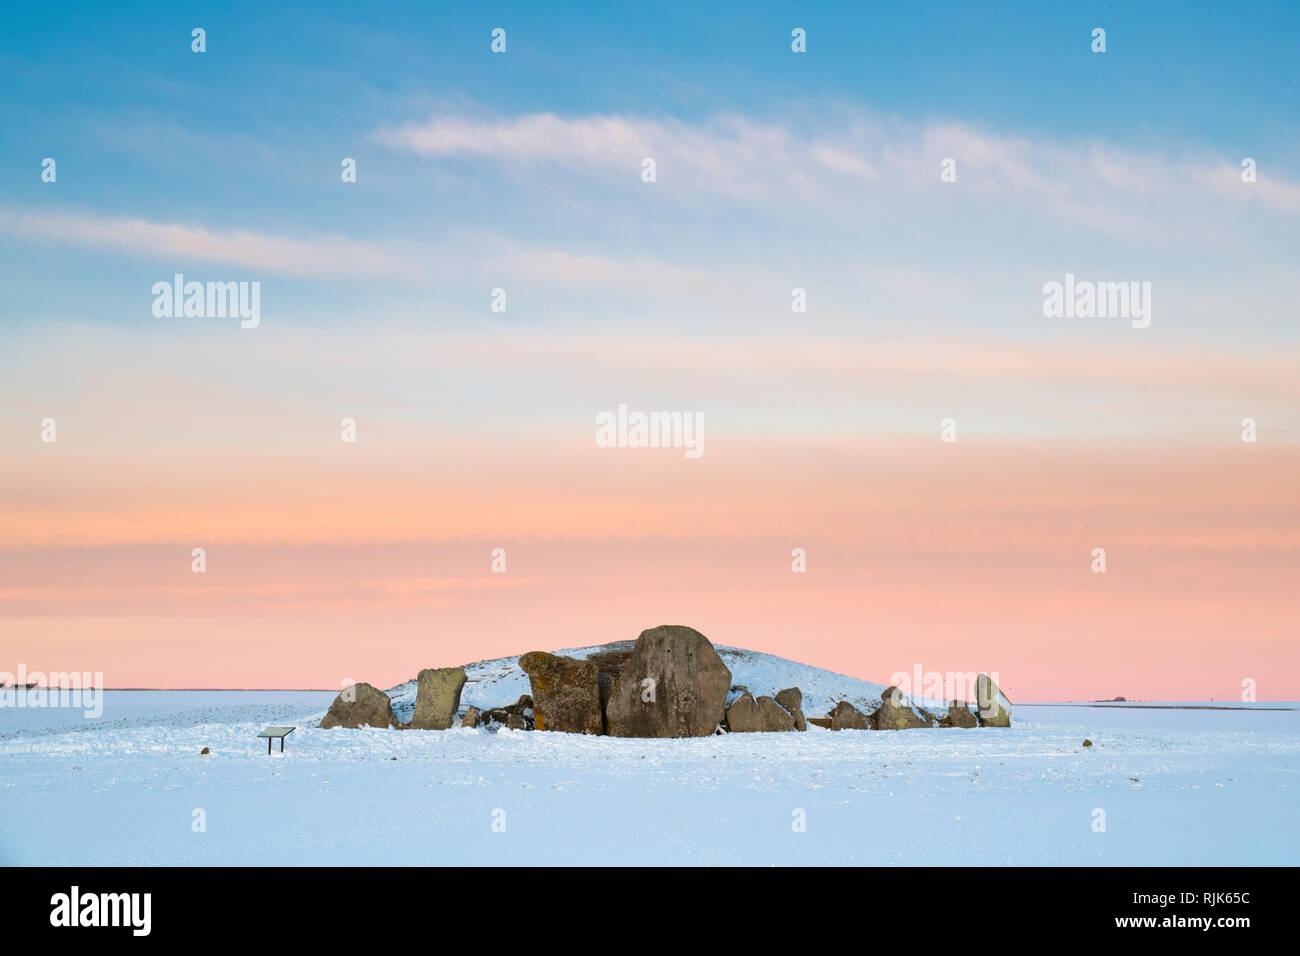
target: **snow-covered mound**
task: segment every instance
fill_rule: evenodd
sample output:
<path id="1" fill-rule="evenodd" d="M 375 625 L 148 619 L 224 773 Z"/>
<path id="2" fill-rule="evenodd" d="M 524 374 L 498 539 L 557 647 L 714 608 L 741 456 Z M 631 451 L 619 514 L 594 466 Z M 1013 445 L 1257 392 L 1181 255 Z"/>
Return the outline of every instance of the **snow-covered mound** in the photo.
<path id="1" fill-rule="evenodd" d="M 809 716 L 823 716 L 842 700 L 847 700 L 864 713 L 870 713 L 880 705 L 885 686 L 761 652 L 722 645 L 714 646 L 731 672 L 733 685 L 744 686 L 753 696 L 774 695 L 783 688 L 798 687 L 803 693 L 803 712 Z M 467 681 L 461 696 L 461 714 L 470 706 L 483 710 L 511 704 L 530 691 L 530 680 L 518 665 L 519 654 L 465 665 Z M 410 721 L 414 712 L 417 684 L 413 678 L 388 690 L 395 715 L 402 721 Z M 625 641 L 587 647 L 563 649 L 553 653 L 581 660 L 602 653 L 633 650 L 634 642 Z M 943 708 L 942 702 L 916 701 L 934 712 Z"/>
<path id="2" fill-rule="evenodd" d="M 765 695 L 774 696 L 781 688 L 798 687 L 802 692 L 804 714 L 810 716 L 825 716 L 840 700 L 847 700 L 865 714 L 879 707 L 885 686 L 772 655 L 741 648 L 718 646 L 717 650 L 732 673 L 732 684 L 743 686 L 754 696 Z"/>

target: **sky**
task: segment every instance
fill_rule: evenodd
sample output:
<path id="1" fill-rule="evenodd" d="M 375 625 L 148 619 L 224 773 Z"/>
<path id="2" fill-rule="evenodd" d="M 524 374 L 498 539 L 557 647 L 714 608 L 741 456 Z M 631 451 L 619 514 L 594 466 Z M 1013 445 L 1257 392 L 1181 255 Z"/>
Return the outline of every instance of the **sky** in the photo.
<path id="1" fill-rule="evenodd" d="M 991 671 L 1013 700 L 1159 699 L 1300 700 L 1300 299 L 1299 8 L 1293 4 L 689 4 L 136 4 L 33 4 L 7 13 L 0 56 L 0 671 L 102 672 L 107 687 L 337 687 L 356 679 L 387 687 L 427 667 L 618 640 L 663 623 L 690 624 L 711 638 L 885 683 L 896 673 Z M 597 417 L 620 409 L 690 415 L 703 452 L 598 444 Z M 159 315 L 155 287 L 183 281 L 258 283 L 258 317 Z M 1149 288 L 1146 315 L 1045 315 L 1045 286 L 1068 279 Z"/>

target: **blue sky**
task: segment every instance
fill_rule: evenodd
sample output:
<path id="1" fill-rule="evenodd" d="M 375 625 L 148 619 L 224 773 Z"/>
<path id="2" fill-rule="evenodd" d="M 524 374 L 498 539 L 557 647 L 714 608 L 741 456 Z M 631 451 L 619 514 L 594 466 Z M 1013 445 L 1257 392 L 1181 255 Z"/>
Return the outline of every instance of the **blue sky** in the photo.
<path id="1" fill-rule="evenodd" d="M 268 301 L 283 321 L 348 322 L 429 318 L 463 328 L 479 324 L 484 285 L 516 289 L 513 321 L 706 326 L 724 335 L 758 324 L 752 302 L 727 310 L 693 292 L 664 302 L 634 284 L 578 278 L 560 290 L 536 261 L 529 274 L 483 264 L 514 243 L 522 254 L 607 257 L 663 292 L 652 266 L 710 272 L 747 291 L 771 276 L 773 303 L 801 282 L 841 310 L 827 327 L 878 332 L 928 325 L 1041 334 L 1035 288 L 1071 269 L 1157 280 L 1165 303 L 1187 304 L 1176 330 L 1191 339 L 1222 337 L 1225 302 L 1250 310 L 1245 337 L 1293 338 L 1285 289 L 1291 280 L 1300 149 L 1294 57 L 1300 18 L 1295 4 L 825 4 L 639 5 L 413 5 L 125 4 L 42 4 L 15 11 L 0 43 L 6 86 L 0 101 L 0 243 L 8 292 L 0 319 L 135 323 L 140 288 L 178 268 L 231 270 L 229 256 L 172 256 L 126 238 L 79 239 L 87 219 L 104 231 L 124 220 L 297 242 L 362 243 L 377 256 L 406 260 L 393 274 L 354 274 L 327 264 L 303 274 L 260 260 Z M 431 154 L 393 143 L 392 131 L 452 119 L 470 124 L 470 137 L 489 138 L 550 113 L 567 123 L 556 136 L 601 135 L 601 119 L 626 120 L 636 146 L 671 153 L 653 190 L 594 158 L 436 148 Z M 869 192 L 855 193 L 852 177 L 785 189 L 821 148 L 874 165 Z M 1240 157 L 1257 158 L 1262 183 L 1281 184 L 1281 196 L 1258 202 L 1229 196 Z M 958 193 L 933 187 L 935 161 L 951 152 L 963 166 Z M 1098 165 L 1137 180 L 1123 196 L 1094 178 Z M 722 168 L 684 168 L 698 141 Z M 358 158 L 359 183 L 339 185 L 341 157 Z M 490 29 L 508 29 L 508 54 L 488 52 Z M 790 27 L 808 30 L 809 53 L 789 52 Z M 58 159 L 58 184 L 39 181 L 41 157 Z M 208 53 L 190 53 L 189 30 L 207 29 Z M 1090 52 L 1090 29 L 1107 29 L 1108 53 Z M 983 152 L 990 167 L 972 169 L 960 148 Z M 773 135 L 790 138 L 779 156 L 763 155 Z M 932 290 L 941 300 L 917 307 L 916 290 Z M 1017 180 L 1021 166 L 1043 180 L 1030 188 Z M 52 213 L 72 222 L 33 224 Z"/>
<path id="2" fill-rule="evenodd" d="M 815 97 L 867 104 L 884 111 L 960 118 L 1006 129 L 1143 139 L 1173 136 L 1235 151 L 1241 139 L 1293 136 L 1299 86 L 1293 66 L 1300 11 L 1291 3 L 1166 3 L 660 4 L 364 4 L 318 3 L 305 10 L 275 3 L 149 4 L 32 4 L 11 12 L 0 45 L 6 70 L 7 145 L 30 146 L 56 131 L 55 145 L 78 146 L 85 116 L 179 120 L 182 113 L 220 130 L 275 132 L 313 128 L 339 135 L 364 131 L 372 118 L 394 117 L 405 97 L 458 96 L 506 110 L 669 112 L 686 118 L 721 109 L 766 113 L 782 102 Z M 512 48 L 505 59 L 484 60 L 488 31 L 496 25 L 510 30 Z M 206 26 L 211 40 L 206 58 L 192 58 L 185 39 L 192 25 Z M 791 24 L 808 29 L 810 56 L 789 57 L 787 34 Z M 1106 57 L 1091 56 L 1087 34 L 1096 25 L 1109 30 Z"/>

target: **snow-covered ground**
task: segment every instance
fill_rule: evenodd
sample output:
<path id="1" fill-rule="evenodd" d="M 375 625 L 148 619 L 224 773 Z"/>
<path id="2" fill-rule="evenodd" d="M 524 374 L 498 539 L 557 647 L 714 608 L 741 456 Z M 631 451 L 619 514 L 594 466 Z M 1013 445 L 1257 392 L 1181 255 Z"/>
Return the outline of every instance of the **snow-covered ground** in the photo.
<path id="1" fill-rule="evenodd" d="M 9 864 L 848 864 L 1300 864 L 1300 711 L 1191 710 L 1017 705 L 1013 729 L 873 731 L 744 734 L 685 740 L 633 740 L 519 731 L 321 730 L 309 724 L 334 696 L 326 692 L 106 692 L 102 718 L 86 721 L 79 711 L 0 708 L 0 863 Z M 486 663 L 465 703 L 502 704 L 523 693 L 508 666 Z M 298 724 L 284 754 L 267 755 L 257 731 L 273 722 Z M 803 687 L 811 715 L 824 710 L 816 694 L 838 695 L 850 685 L 819 687 Z M 772 690 L 742 671 L 735 679 L 758 694 Z M 1093 829 L 1104 812 L 1105 832 Z"/>

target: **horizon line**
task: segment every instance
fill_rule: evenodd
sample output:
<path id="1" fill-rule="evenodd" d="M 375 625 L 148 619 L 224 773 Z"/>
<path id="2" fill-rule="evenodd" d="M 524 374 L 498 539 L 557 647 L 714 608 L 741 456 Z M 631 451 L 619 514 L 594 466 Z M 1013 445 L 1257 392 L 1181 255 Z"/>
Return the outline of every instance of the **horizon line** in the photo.
<path id="1" fill-rule="evenodd" d="M 1247 702 L 1219 703 L 1212 698 L 1183 700 L 1152 698 L 1118 701 L 1111 699 L 1012 702 L 1014 706 L 1053 706 L 1108 707 L 1115 709 L 1181 709 L 1294 711 L 1300 702 L 1282 699 Z M 227 692 L 250 693 L 260 692 L 329 693 L 343 693 L 332 688 L 287 688 L 283 687 L 261 688 L 217 687 L 104 687 L 100 692 Z M 22 689 L 71 692 L 75 689 L 39 685 Z M 18 690 L 16 685 L 0 686 L 0 690 Z M 1258 706 L 1271 704 L 1293 704 L 1297 706 Z"/>

